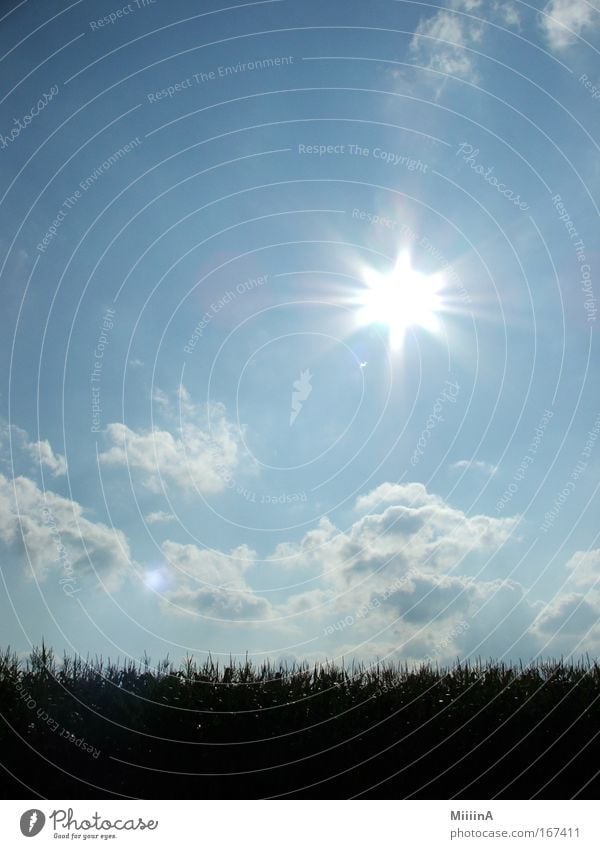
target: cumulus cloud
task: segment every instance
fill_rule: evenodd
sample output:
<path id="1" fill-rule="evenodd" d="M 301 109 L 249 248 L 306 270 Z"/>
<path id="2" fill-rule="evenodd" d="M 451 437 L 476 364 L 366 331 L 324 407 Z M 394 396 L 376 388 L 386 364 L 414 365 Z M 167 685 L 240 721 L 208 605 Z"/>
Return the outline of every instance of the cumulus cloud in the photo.
<path id="1" fill-rule="evenodd" d="M 228 621 L 264 620 L 270 613 L 270 603 L 253 592 L 246 582 L 245 574 L 256 560 L 257 554 L 246 546 L 239 546 L 227 554 L 217 551 L 203 550 L 192 544 L 181 544 L 167 539 L 161 547 L 168 566 L 176 573 L 172 589 L 165 593 L 165 598 L 185 612 Z"/>
<path id="2" fill-rule="evenodd" d="M 546 605 L 530 597 L 524 587 L 512 580 L 479 578 L 480 569 L 515 535 L 518 519 L 465 514 L 416 481 L 403 484 L 385 482 L 356 499 L 357 519 L 344 529 L 325 517 L 296 541 L 280 543 L 265 557 L 243 544 L 225 553 L 167 539 L 161 543 L 162 562 L 147 578 L 147 584 L 162 593 L 166 610 L 173 614 L 195 616 L 225 627 L 261 625 L 261 634 L 294 638 L 325 656 L 354 655 L 366 657 L 393 655 L 409 660 L 429 659 L 444 664 L 459 656 L 534 657 L 537 651 L 560 654 L 600 647 L 600 549 L 575 553 L 566 565 L 567 589 Z M 0 542 L 27 571 L 29 562 L 39 581 L 68 579 L 75 591 L 95 573 L 106 587 L 117 590 L 126 575 L 134 579 L 128 541 L 122 532 L 88 519 L 81 504 L 46 490 L 24 476 L 10 479 L 0 474 Z M 287 565 L 281 590 L 268 595 L 252 587 L 261 565 L 275 570 Z M 150 524 L 173 520 L 171 513 L 156 511 L 145 516 Z M 305 577 L 288 589 L 290 575 Z"/>
<path id="3" fill-rule="evenodd" d="M 528 599 L 525 589 L 519 583 L 509 580 L 484 581 L 463 576 L 434 580 L 431 575 L 417 579 L 412 597 L 402 597 L 402 616 L 394 630 L 402 640 L 400 653 L 416 660 L 424 657 L 429 661 L 444 663 L 455 661 L 457 657 L 501 657 L 509 653 L 513 656 L 530 657 L 535 653 L 535 641 L 528 632 L 539 608 Z"/>
<path id="4" fill-rule="evenodd" d="M 179 392 L 177 405 L 173 404 L 167 395 L 159 390 L 154 390 L 153 399 L 164 419 L 164 424 L 147 430 L 131 428 L 123 423 L 112 423 L 107 426 L 105 436 L 110 446 L 100 454 L 100 461 L 106 465 L 125 467 L 141 472 L 141 483 L 154 493 L 161 490 L 161 480 L 185 491 L 195 490 L 202 493 L 213 493 L 223 491 L 244 454 L 241 431 L 227 419 L 224 405 L 215 403 L 202 406 L 193 403 L 186 389 L 182 387 Z"/>
<path id="5" fill-rule="evenodd" d="M 600 10 L 598 6 L 585 0 L 550 0 L 540 15 L 540 26 L 545 39 L 549 47 L 559 52 L 563 51 L 577 43 L 579 37 L 586 35 L 597 29 L 600 23 Z"/>
<path id="6" fill-rule="evenodd" d="M 467 515 L 416 483 L 401 484 L 385 483 L 356 500 L 356 508 L 364 514 L 343 531 L 324 518 L 297 542 L 278 545 L 272 557 L 286 557 L 285 564 L 304 578 L 298 589 L 273 607 L 291 633 L 319 648 L 324 656 L 398 656 L 410 661 L 426 658 L 441 663 L 451 662 L 459 656 L 533 659 L 538 655 L 579 653 L 600 648 L 600 550 L 576 553 L 567 564 L 568 585 L 548 604 L 512 579 L 480 577 L 480 569 L 514 537 L 519 519 L 500 520 L 486 515 Z"/>
<path id="7" fill-rule="evenodd" d="M 468 516 L 461 511 L 453 508 L 438 497 L 410 485 L 396 502 L 379 513 L 368 515 L 353 524 L 347 532 L 334 538 L 327 551 L 335 553 L 339 574 L 350 580 L 354 575 L 368 571 L 375 573 L 394 571 L 418 564 L 423 568 L 437 571 L 458 567 L 462 559 L 472 552 L 494 551 L 504 544 L 516 527 L 517 519 L 498 519 L 483 515 Z M 411 501 L 416 491 L 418 500 Z"/>
<path id="8" fill-rule="evenodd" d="M 423 484 L 415 482 L 404 484 L 396 484 L 387 482 L 380 485 L 367 494 L 358 498 L 355 504 L 355 511 L 360 512 L 368 512 L 383 505 L 393 503 L 406 503 L 412 506 L 439 501 L 436 496 L 429 494 Z"/>
<path id="9" fill-rule="evenodd" d="M 595 591 L 600 594 L 600 549 L 594 549 L 589 551 L 579 551 L 575 552 L 566 565 L 569 575 L 569 579 L 576 587 L 584 587 Z"/>
<path id="10" fill-rule="evenodd" d="M 600 635 L 600 604 L 597 600 L 593 602 L 580 593 L 570 593 L 557 599 L 545 608 L 536 621 L 535 626 L 538 631 L 551 637 L 560 636 L 582 637 L 589 631 L 596 630 Z"/>
<path id="11" fill-rule="evenodd" d="M 42 465 L 48 468 L 53 476 L 58 476 L 65 475 L 67 471 L 67 464 L 64 456 L 59 454 L 55 454 L 48 440 L 43 440 L 32 443 L 28 443 L 27 450 L 31 457 Z"/>
<path id="12" fill-rule="evenodd" d="M 518 518 L 496 518 L 484 515 L 468 516 L 463 512 L 452 507 L 437 495 L 429 493 L 421 483 L 396 484 L 385 483 L 356 500 L 356 510 L 365 514 L 344 531 L 339 530 L 326 516 L 297 543 L 285 543 L 277 546 L 271 559 L 285 562 L 286 566 L 317 576 L 326 576 L 332 587 L 340 590 L 369 578 L 371 584 L 389 582 L 415 568 L 438 573 L 461 568 L 461 562 L 472 554 L 489 555 L 498 550 L 517 528 Z"/>
<path id="13" fill-rule="evenodd" d="M 269 615 L 270 607 L 268 602 L 249 591 L 242 591 L 230 588 L 200 587 L 195 588 L 188 585 L 179 588 L 168 593 L 166 597 L 174 604 L 183 608 L 184 612 L 198 614 L 206 618 L 217 619 L 222 621 L 240 623 L 263 622 Z"/>
<path id="14" fill-rule="evenodd" d="M 379 510 L 362 516 L 345 530 L 340 530 L 325 516 L 296 542 L 279 543 L 271 554 L 263 558 L 244 545 L 226 554 L 168 540 L 161 547 L 172 576 L 164 598 L 186 612 L 224 621 L 271 621 L 271 627 L 304 637 L 313 629 L 323 637 L 327 624 L 346 615 L 356 616 L 357 609 L 367 610 L 370 615 L 357 618 L 356 639 L 361 643 L 366 635 L 385 629 L 398 646 L 417 637 L 432 652 L 442 633 L 477 614 L 483 603 L 504 590 L 503 581 L 480 581 L 466 573 L 466 557 L 476 555 L 481 562 L 505 543 L 516 527 L 516 520 L 464 514 L 418 483 L 398 484 L 386 483 L 356 501 L 361 510 Z M 260 563 L 276 567 L 288 566 L 284 574 L 308 575 L 307 582 L 301 582 L 296 589 L 279 591 L 274 602 L 253 591 L 249 577 Z M 450 655 L 457 650 L 455 639 L 447 637 L 446 649 Z"/>
<path id="15" fill-rule="evenodd" d="M 533 626 L 533 631 L 543 642 L 545 650 L 557 654 L 566 654 L 588 651 L 596 653 L 600 650 L 600 548 L 588 551 L 576 551 L 566 564 L 566 574 L 565 588 L 549 603 L 543 606 Z"/>
<path id="16" fill-rule="evenodd" d="M 108 588 L 115 588 L 120 584 L 128 569 L 131 560 L 128 542 L 124 534 L 99 522 L 93 522 L 84 516 L 84 508 L 78 503 L 50 491 L 42 491 L 33 480 L 21 476 L 11 480 L 0 474 L 0 540 L 23 566 L 29 564 L 38 580 L 44 581 L 54 574 L 58 580 L 67 577 L 75 581 L 95 572 Z"/>
<path id="17" fill-rule="evenodd" d="M 418 483 L 397 484 L 385 483 L 356 500 L 357 511 L 369 511 L 344 531 L 325 518 L 296 544 L 279 545 L 273 556 L 287 557 L 286 564 L 310 577 L 313 586 L 292 596 L 278 606 L 278 614 L 290 617 L 287 623 L 292 629 L 297 621 L 298 636 L 305 636 L 313 628 L 328 640 L 334 653 L 383 655 L 393 651 L 406 657 L 434 656 L 442 661 L 468 651 L 470 645 L 486 644 L 476 624 L 489 630 L 492 619 L 480 613 L 486 603 L 500 610 L 498 599 L 503 598 L 502 615 L 513 606 L 520 611 L 519 621 L 530 625 L 538 611 L 527 603 L 523 589 L 509 581 L 478 579 L 470 575 L 507 542 L 517 525 L 517 519 L 502 520 L 482 515 L 467 516 Z"/>
<path id="18" fill-rule="evenodd" d="M 410 661 L 429 660 L 443 664 L 455 661 L 457 657 L 533 657 L 540 639 L 530 632 L 540 606 L 528 599 L 526 590 L 516 582 L 502 579 L 486 581 L 463 575 L 447 576 L 423 572 L 417 569 L 357 604 L 353 593 L 342 599 L 342 612 L 329 616 L 329 626 L 325 626 L 325 634 L 332 634 L 333 644 L 340 638 L 345 641 L 337 653 L 353 655 L 358 647 L 361 653 L 366 648 L 371 657 L 391 655 Z M 344 627 L 349 622 L 351 629 Z"/>
<path id="19" fill-rule="evenodd" d="M 48 440 L 30 441 L 27 431 L 13 424 L 9 424 L 4 420 L 0 420 L 0 454 L 5 465 L 18 464 L 23 457 L 32 460 L 38 465 L 47 468 L 54 477 L 65 475 L 67 471 L 67 464 L 64 456 L 54 452 Z"/>
<path id="20" fill-rule="evenodd" d="M 466 615 L 472 603 L 472 596 L 476 589 L 475 581 L 453 577 L 414 573 L 388 596 L 389 604 L 395 614 L 402 617 L 408 623 L 437 625 L 441 619 L 458 614 Z"/>

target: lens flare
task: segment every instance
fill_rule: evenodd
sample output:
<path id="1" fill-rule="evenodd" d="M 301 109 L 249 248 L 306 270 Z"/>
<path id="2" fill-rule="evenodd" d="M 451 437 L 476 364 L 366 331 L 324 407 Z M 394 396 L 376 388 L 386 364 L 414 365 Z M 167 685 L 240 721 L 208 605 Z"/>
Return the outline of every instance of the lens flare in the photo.
<path id="1" fill-rule="evenodd" d="M 439 320 L 437 315 L 443 306 L 439 292 L 443 284 L 442 274 L 426 276 L 412 268 L 409 253 L 401 253 L 392 272 L 388 274 L 382 274 L 371 268 L 365 268 L 362 274 L 367 287 L 358 298 L 359 309 L 357 319 L 360 325 L 381 324 L 388 328 L 390 346 L 396 350 L 401 346 L 407 329 L 413 326 L 419 326 L 433 332 L 439 329 Z"/>

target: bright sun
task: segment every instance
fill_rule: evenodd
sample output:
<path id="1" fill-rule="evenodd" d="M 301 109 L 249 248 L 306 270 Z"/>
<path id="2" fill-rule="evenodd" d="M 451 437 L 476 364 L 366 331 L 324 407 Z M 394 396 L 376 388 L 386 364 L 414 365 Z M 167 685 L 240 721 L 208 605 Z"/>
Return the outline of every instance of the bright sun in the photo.
<path id="1" fill-rule="evenodd" d="M 443 283 L 441 275 L 425 276 L 414 270 L 411 266 L 409 253 L 403 253 L 399 257 L 392 272 L 384 275 L 370 268 L 364 270 L 363 275 L 367 287 L 360 295 L 358 301 L 360 307 L 357 318 L 361 325 L 376 323 L 385 325 L 388 329 L 390 345 L 393 349 L 400 347 L 407 329 L 412 326 L 420 326 L 432 331 L 438 330 L 439 324 L 437 314 L 441 308 L 441 299 L 438 293 Z"/>

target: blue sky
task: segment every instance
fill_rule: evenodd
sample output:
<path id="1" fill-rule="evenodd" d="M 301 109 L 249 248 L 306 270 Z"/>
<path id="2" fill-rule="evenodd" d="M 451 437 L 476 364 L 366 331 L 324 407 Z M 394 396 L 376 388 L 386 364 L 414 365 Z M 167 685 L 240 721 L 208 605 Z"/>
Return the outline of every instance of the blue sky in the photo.
<path id="1" fill-rule="evenodd" d="M 600 82 L 598 54 L 600 11 L 596 2 L 506 3 L 460 0 L 437 4 L 398 2 L 214 3 L 36 4 L 28 0 L 5 12 L 0 24 L 0 274 L 2 294 L 0 429 L 1 640 L 22 651 L 44 639 L 59 649 L 124 656 L 250 653 L 257 658 L 395 658 L 447 662 L 459 657 L 525 658 L 599 652 L 600 634 L 598 503 L 600 413 L 597 305 Z"/>

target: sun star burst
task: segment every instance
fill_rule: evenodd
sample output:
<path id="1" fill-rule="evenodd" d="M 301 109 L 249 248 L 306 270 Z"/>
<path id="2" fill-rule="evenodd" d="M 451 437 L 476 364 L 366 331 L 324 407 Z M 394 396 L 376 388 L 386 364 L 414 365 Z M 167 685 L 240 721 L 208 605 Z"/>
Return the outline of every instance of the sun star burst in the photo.
<path id="1" fill-rule="evenodd" d="M 390 345 L 394 350 L 401 346 L 407 329 L 414 326 L 419 326 L 433 332 L 439 329 L 439 321 L 437 315 L 441 308 L 441 300 L 439 292 L 443 282 L 440 274 L 428 276 L 424 275 L 412 268 L 409 253 L 401 253 L 392 272 L 385 275 L 369 267 L 362 272 L 366 287 L 359 297 L 359 309 L 357 319 L 361 325 L 380 324 L 387 327 Z"/>

